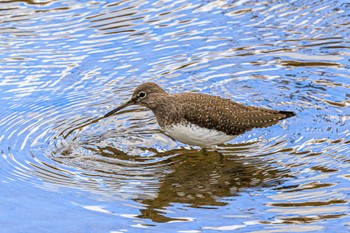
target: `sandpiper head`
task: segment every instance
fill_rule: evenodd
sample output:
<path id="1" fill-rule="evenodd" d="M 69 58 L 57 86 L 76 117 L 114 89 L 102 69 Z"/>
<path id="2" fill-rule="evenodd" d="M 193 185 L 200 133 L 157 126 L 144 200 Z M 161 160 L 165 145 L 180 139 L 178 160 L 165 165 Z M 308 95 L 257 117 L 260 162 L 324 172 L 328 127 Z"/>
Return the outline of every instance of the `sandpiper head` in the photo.
<path id="1" fill-rule="evenodd" d="M 156 96 L 168 95 L 166 91 L 165 91 L 159 86 L 155 83 L 151 82 L 147 82 L 140 85 L 135 89 L 133 94 L 130 100 L 111 111 L 105 115 L 104 116 L 104 117 L 108 117 L 119 111 L 124 108 L 130 105 L 136 104 L 144 106 L 151 108 L 151 107 L 155 102 Z"/>

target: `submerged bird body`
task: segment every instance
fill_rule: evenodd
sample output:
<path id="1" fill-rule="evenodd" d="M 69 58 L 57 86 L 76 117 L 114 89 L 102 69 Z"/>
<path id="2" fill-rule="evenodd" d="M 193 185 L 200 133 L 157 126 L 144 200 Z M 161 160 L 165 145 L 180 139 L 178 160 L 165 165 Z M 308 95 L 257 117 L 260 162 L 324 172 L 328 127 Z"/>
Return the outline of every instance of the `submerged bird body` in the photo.
<path id="1" fill-rule="evenodd" d="M 155 83 L 145 83 L 137 87 L 131 99 L 131 100 L 105 115 L 107 117 L 127 106 L 133 104 L 137 104 L 142 105 L 152 110 L 159 124 L 168 135 L 177 140 L 186 144 L 199 146 L 203 148 L 209 147 L 223 143 L 232 139 L 236 136 L 254 128 L 260 128 L 270 126 L 275 124 L 280 120 L 294 116 L 294 112 L 282 111 L 278 111 L 269 109 L 243 105 L 220 97 L 196 93 L 191 93 L 169 94 Z"/>

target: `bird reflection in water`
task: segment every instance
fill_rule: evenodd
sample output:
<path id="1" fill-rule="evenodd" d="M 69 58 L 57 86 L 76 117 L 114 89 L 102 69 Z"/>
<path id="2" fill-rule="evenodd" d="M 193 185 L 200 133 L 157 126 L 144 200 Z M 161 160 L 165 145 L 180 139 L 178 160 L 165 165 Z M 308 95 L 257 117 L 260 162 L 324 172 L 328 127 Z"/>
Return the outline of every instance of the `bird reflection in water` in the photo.
<path id="1" fill-rule="evenodd" d="M 207 155 L 203 155 L 200 151 L 193 149 L 176 149 L 160 153 L 153 149 L 157 157 L 169 156 L 166 165 L 167 174 L 160 178 L 158 191 L 154 198 L 141 198 L 136 200 L 145 207 L 139 211 L 142 213 L 137 217 L 150 219 L 154 222 L 188 221 L 188 219 L 166 217 L 166 208 L 173 203 L 187 204 L 192 207 L 201 208 L 212 208 L 228 205 L 222 198 L 236 196 L 242 191 L 248 188 L 255 188 L 272 187 L 280 185 L 284 180 L 290 176 L 288 171 L 268 163 L 262 159 L 257 157 L 246 157 L 239 146 L 238 147 L 232 146 L 227 149 L 224 157 L 215 152 L 211 152 Z M 126 155 L 122 153 L 118 153 L 118 157 L 124 159 L 128 159 Z"/>

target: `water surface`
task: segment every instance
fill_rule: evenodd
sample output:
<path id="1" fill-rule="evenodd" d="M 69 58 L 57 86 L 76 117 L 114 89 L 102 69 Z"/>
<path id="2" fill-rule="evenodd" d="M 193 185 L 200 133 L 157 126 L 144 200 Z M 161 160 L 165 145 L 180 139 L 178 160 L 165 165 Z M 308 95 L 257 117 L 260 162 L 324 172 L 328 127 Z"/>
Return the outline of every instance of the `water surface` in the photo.
<path id="1" fill-rule="evenodd" d="M 350 178 L 350 109 L 350 40 L 350 4 L 344 1 L 142 1 L 24 0 L 20 1 L 7 0 L 0 3 L 0 148 L 1 202 L 0 223 L 4 232 L 45 232 L 49 229 L 65 232 L 260 232 L 348 232 L 350 228 L 349 208 Z M 152 113 L 141 107 L 131 107 L 110 118 L 95 121 L 100 117 L 129 98 L 135 86 L 147 81 L 156 82 L 171 93 L 191 91 L 223 96 L 244 104 L 294 111 L 297 116 L 265 129 L 252 130 L 219 147 L 222 158 L 214 151 L 205 156 L 199 150 L 172 140 L 161 131 Z"/>

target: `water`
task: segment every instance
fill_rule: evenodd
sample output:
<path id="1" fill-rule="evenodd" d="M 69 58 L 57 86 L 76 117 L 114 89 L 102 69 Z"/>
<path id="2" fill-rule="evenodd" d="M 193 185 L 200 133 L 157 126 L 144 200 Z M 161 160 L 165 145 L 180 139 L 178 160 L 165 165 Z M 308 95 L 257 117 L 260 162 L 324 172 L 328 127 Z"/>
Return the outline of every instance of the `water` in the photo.
<path id="1" fill-rule="evenodd" d="M 0 5 L 0 95 L 1 103 L 0 122 L 1 232 L 223 232 L 349 232 L 350 156 L 350 70 L 350 5 L 345 1 L 150 1 L 17 0 L 3 0 Z M 147 81 L 156 82 L 170 92 L 193 91 L 218 95 L 246 104 L 296 112 L 297 116 L 272 127 L 247 132 L 219 148 L 223 158 L 214 153 L 205 156 L 197 149 L 173 141 L 161 132 L 152 113 L 141 107 L 131 107 L 112 117 L 99 121 L 95 120 L 126 100 L 136 86 Z"/>

